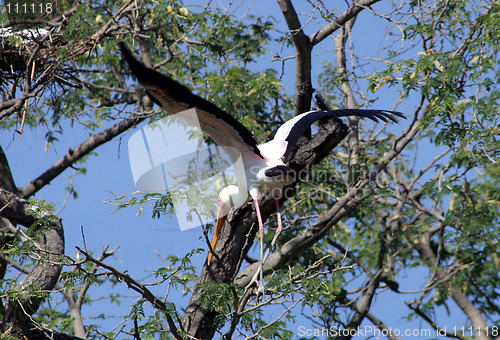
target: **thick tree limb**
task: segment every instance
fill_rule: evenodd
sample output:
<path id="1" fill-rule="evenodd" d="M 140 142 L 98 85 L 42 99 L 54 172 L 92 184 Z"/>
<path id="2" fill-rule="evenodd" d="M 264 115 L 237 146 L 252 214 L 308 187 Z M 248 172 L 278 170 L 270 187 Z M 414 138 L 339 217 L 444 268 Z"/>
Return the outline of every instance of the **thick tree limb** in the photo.
<path id="1" fill-rule="evenodd" d="M 8 161 L 2 147 L 0 145 L 0 188 L 4 189 L 14 194 L 17 194 L 18 189 L 17 188 L 14 181 Z"/>
<path id="2" fill-rule="evenodd" d="M 222 263 L 215 258 L 210 267 L 206 266 L 202 269 L 198 283 L 199 288 L 203 282 L 210 281 L 231 283 L 238 272 L 242 259 L 251 247 L 258 228 L 255 212 L 250 204 L 237 210 L 229 216 L 219 239 L 216 251 L 219 258 L 224 259 Z M 290 166 L 304 173 L 314 165 L 318 163 L 331 152 L 331 149 L 341 141 L 347 133 L 347 127 L 338 120 L 333 120 L 323 125 L 315 136 L 310 140 L 304 138 L 300 144 L 295 155 L 290 162 Z M 216 329 L 215 319 L 217 315 L 214 311 L 208 310 L 197 302 L 204 291 L 202 287 L 193 294 L 182 320 L 183 328 L 195 338 L 204 339 L 210 339 L 214 336 Z M 268 217 L 274 210 L 274 198 L 262 201 L 261 212 L 264 219 Z M 258 267 L 254 264 L 245 270 L 249 282 Z M 299 250 L 293 245 L 289 245 L 285 257 L 288 259 Z M 295 189 L 287 188 L 284 190 L 290 190 L 283 196 L 288 196 Z M 290 249 L 295 249 L 293 253 Z"/>
<path id="3" fill-rule="evenodd" d="M 39 258 L 31 271 L 13 290 L 19 293 L 7 299 L 4 323 L 10 324 L 22 334 L 27 334 L 31 324 L 31 316 L 38 308 L 40 304 L 45 298 L 44 294 L 48 293 L 55 287 L 61 271 L 64 252 L 64 235 L 61 220 L 49 211 L 39 207 L 31 207 L 29 203 L 4 189 L 0 189 L 0 216 L 16 224 L 20 224 L 34 230 L 37 238 L 31 241 L 33 255 Z M 36 287 L 36 291 L 31 290 L 32 287 Z"/>
<path id="4" fill-rule="evenodd" d="M 310 110 L 312 95 L 314 91 L 312 87 L 311 74 L 312 67 L 311 62 L 312 58 L 311 53 L 313 46 L 309 38 L 304 32 L 301 23 L 291 1 L 292 0 L 278 0 L 281 10 L 286 21 L 296 48 L 296 72 L 295 87 L 294 110 L 294 114 L 297 115 Z"/>
<path id="5" fill-rule="evenodd" d="M 289 259 L 305 248 L 310 246 L 326 235 L 329 230 L 335 226 L 338 221 L 347 216 L 366 198 L 362 195 L 360 195 L 365 188 L 376 179 L 377 175 L 383 170 L 390 161 L 397 157 L 406 145 L 411 142 L 419 131 L 419 124 L 413 124 L 397 138 L 391 150 L 385 153 L 379 162 L 365 178 L 359 181 L 342 197 L 334 204 L 326 214 L 313 224 L 282 246 L 280 250 L 269 255 L 265 265 L 266 273 L 280 269 L 286 264 Z M 235 282 L 240 286 L 244 287 L 249 283 L 255 272 L 260 266 L 260 260 L 249 267 L 239 275 Z"/>

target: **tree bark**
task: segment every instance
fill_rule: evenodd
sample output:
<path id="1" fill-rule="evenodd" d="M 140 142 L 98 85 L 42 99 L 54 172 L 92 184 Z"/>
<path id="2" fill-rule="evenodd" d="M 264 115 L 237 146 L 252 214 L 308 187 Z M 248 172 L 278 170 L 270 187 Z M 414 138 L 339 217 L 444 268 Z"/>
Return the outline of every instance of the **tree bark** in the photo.
<path id="1" fill-rule="evenodd" d="M 0 145 L 0 188 L 4 189 L 14 194 L 18 194 L 18 190 L 15 184 L 9 164 L 5 154 L 2 147 Z"/>
<path id="2" fill-rule="evenodd" d="M 278 0 L 281 10 L 286 21 L 296 48 L 296 72 L 295 87 L 294 110 L 294 114 L 297 115 L 310 110 L 312 95 L 314 91 L 312 87 L 311 72 L 312 68 L 311 63 L 312 58 L 311 53 L 313 46 L 309 38 L 304 32 L 297 14 L 291 1 L 292 0 Z"/>
<path id="3" fill-rule="evenodd" d="M 255 212 L 252 206 L 248 204 L 229 215 L 219 240 L 216 255 L 210 266 L 204 266 L 200 275 L 197 286 L 201 288 L 203 283 L 209 281 L 230 283 L 234 281 L 241 265 L 241 260 L 246 254 L 252 245 L 255 236 L 258 230 L 258 226 Z M 328 155 L 331 151 L 347 134 L 347 128 L 340 120 L 336 119 L 324 124 L 316 135 L 310 140 L 304 138 L 299 143 L 296 154 L 289 163 L 291 167 L 305 175 L 313 165 L 317 164 Z M 212 339 L 217 329 L 215 322 L 217 314 L 198 303 L 199 298 L 204 292 L 203 288 L 194 292 L 182 320 L 183 328 L 192 336 L 199 339 Z M 263 219 L 267 218 L 274 209 L 274 199 L 270 198 L 262 201 L 261 208 Z M 280 267 L 287 262 L 300 250 L 294 245 L 287 245 L 292 248 L 288 250 L 283 249 L 284 256 L 280 258 Z M 249 282 L 258 266 L 254 264 L 244 271 Z M 240 278 L 237 284 L 241 286 L 245 284 Z"/>
<path id="4" fill-rule="evenodd" d="M 204 266 L 198 282 L 198 287 L 205 282 L 210 281 L 230 283 L 234 281 L 242 288 L 251 281 L 261 262 L 254 263 L 236 278 L 242 259 L 252 245 L 253 240 L 258 229 L 255 213 L 251 206 L 247 205 L 239 209 L 233 214 L 228 216 L 225 228 L 218 242 L 223 246 L 217 246 L 217 253 L 210 267 Z M 311 77 L 312 66 L 311 61 L 311 53 L 314 46 L 347 22 L 367 6 L 379 0 L 365 0 L 359 4 L 353 4 L 333 22 L 311 36 L 306 35 L 291 0 L 277 0 L 287 24 L 296 48 L 296 68 L 294 113 L 297 115 L 310 110 L 313 91 Z M 350 195 L 346 195 L 345 205 L 335 205 L 335 211 L 331 212 L 330 220 L 325 220 L 299 235 L 284 245 L 280 251 L 270 255 L 266 263 L 266 268 L 279 269 L 290 260 L 292 256 L 302 249 L 310 246 L 325 235 L 338 220 L 353 211 L 358 204 L 356 196 L 356 190 L 352 190 Z M 304 145 L 298 147 L 298 151 L 289 163 L 291 167 L 302 172 L 308 172 L 311 167 L 323 159 L 347 134 L 347 127 L 338 120 L 332 125 L 318 132 L 315 137 Z M 201 339 L 212 339 L 217 329 L 215 319 L 217 315 L 214 311 L 206 309 L 197 302 L 204 292 L 203 288 L 194 292 L 182 320 L 183 327 L 191 336 Z M 274 201 L 270 199 L 261 202 L 261 212 L 264 219 L 274 210 Z M 368 178 L 367 183 L 372 180 Z"/>
<path id="5" fill-rule="evenodd" d="M 31 271 L 12 291 L 17 293 L 7 296 L 5 308 L 5 314 L 2 326 L 3 330 L 13 327 L 9 333 L 12 336 L 32 338 L 33 329 L 41 330 L 40 326 L 35 324 L 30 316 L 37 310 L 47 294 L 51 292 L 58 280 L 62 267 L 62 258 L 64 254 L 64 234 L 61 220 L 43 207 L 31 206 L 28 201 L 19 198 L 14 194 L 0 188 L 0 216 L 15 224 L 20 224 L 34 231 L 32 238 L 25 237 L 24 244 L 31 246 L 30 254 L 38 258 Z"/>
<path id="6" fill-rule="evenodd" d="M 296 72 L 295 87 L 294 110 L 295 115 L 297 115 L 310 110 L 313 91 L 311 74 L 312 70 L 312 51 L 314 46 L 322 41 L 344 25 L 350 20 L 354 18 L 364 9 L 381 0 L 364 0 L 353 3 L 350 7 L 329 24 L 325 26 L 320 30 L 309 36 L 305 34 L 303 27 L 292 3 L 291 0 L 278 0 L 279 5 L 285 19 L 296 48 Z"/>

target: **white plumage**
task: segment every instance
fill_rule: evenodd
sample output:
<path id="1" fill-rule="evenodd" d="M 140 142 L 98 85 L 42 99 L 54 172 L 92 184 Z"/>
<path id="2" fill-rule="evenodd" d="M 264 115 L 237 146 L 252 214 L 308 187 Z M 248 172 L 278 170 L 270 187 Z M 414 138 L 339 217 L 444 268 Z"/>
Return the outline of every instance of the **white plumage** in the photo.
<path id="1" fill-rule="evenodd" d="M 232 207 L 239 207 L 247 202 L 249 193 L 253 200 L 259 225 L 261 244 L 261 259 L 263 252 L 263 223 L 260 211 L 259 200 L 263 194 L 271 194 L 275 197 L 278 217 L 278 226 L 272 246 L 283 229 L 278 199 L 283 186 L 293 183 L 295 179 L 295 173 L 286 163 L 291 156 L 294 147 L 301 136 L 314 122 L 324 118 L 338 118 L 344 116 L 359 116 L 368 118 L 378 122 L 379 119 L 388 122 L 388 120 L 397 121 L 393 116 L 404 117 L 400 112 L 381 110 L 343 109 L 328 111 L 312 111 L 301 114 L 288 121 L 277 130 L 274 139 L 266 143 L 258 145 L 252 133 L 233 117 L 213 104 L 194 94 L 185 87 L 172 79 L 152 69 L 148 68 L 134 58 L 129 50 L 124 44 L 120 44 L 122 52 L 132 71 L 144 86 L 150 96 L 166 113 L 175 114 L 195 107 L 201 129 L 207 133 L 217 144 L 226 149 L 233 161 L 241 157 L 244 167 L 244 175 L 237 176 L 238 186 L 231 185 L 221 190 L 218 199 L 219 211 L 211 249 L 215 250 L 218 238 L 222 230 L 227 214 Z M 208 265 L 212 260 L 213 254 L 211 250 L 208 257 Z M 235 154 L 235 148 L 240 154 Z"/>

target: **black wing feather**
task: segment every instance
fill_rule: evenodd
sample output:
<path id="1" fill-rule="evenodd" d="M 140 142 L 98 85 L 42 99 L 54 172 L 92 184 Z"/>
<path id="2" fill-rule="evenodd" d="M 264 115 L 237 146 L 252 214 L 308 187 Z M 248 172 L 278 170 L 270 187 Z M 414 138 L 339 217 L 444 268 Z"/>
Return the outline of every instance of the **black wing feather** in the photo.
<path id="1" fill-rule="evenodd" d="M 368 118 L 376 122 L 380 120 L 388 123 L 388 119 L 394 122 L 398 122 L 394 116 L 405 118 L 403 114 L 399 112 L 386 110 L 374 110 L 352 109 L 336 109 L 338 110 L 324 111 L 312 111 L 302 115 L 302 117 L 296 121 L 290 129 L 285 129 L 285 135 L 279 137 L 279 129 L 276 138 L 283 138 L 287 143 L 287 147 L 282 157 L 283 162 L 288 161 L 295 146 L 299 139 L 306 130 L 308 128 L 315 122 L 324 118 L 335 118 L 351 116 L 356 116 Z"/>
<path id="2" fill-rule="evenodd" d="M 284 178 L 293 176 L 294 177 L 296 175 L 295 170 L 286 165 L 278 165 L 273 167 L 265 169 L 265 176 L 268 177 L 280 177 L 284 179 Z"/>
<path id="3" fill-rule="evenodd" d="M 194 94 L 187 88 L 181 84 L 167 76 L 147 67 L 133 57 L 127 46 L 121 41 L 119 45 L 125 59 L 129 65 L 132 72 L 145 87 L 152 86 L 160 88 L 164 91 L 168 92 L 169 96 L 179 104 L 182 104 L 187 109 L 195 107 L 208 113 L 232 126 L 239 134 L 242 139 L 254 153 L 261 157 L 262 156 L 257 146 L 257 142 L 251 132 L 235 118 L 212 103 Z M 162 107 L 160 101 L 154 95 L 148 91 L 148 93 L 155 103 Z M 171 113 L 178 113 L 176 112 L 168 112 Z"/>

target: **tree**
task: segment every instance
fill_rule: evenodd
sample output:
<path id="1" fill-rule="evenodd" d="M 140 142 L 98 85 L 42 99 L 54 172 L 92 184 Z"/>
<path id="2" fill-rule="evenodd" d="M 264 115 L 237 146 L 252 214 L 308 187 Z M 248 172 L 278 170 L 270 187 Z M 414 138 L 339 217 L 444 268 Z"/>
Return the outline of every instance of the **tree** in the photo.
<path id="1" fill-rule="evenodd" d="M 278 0 L 281 18 L 254 13 L 243 3 L 193 5 L 182 1 L 159 2 L 145 1 L 51 2 L 39 13 L 12 13 L 13 2 L 5 2 L 1 18 L 0 82 L 2 142 L 0 152 L 1 277 L 2 281 L 1 335 L 16 338 L 103 338 L 129 335 L 135 338 L 201 338 L 249 336 L 266 338 L 319 337 L 345 338 L 374 336 L 359 329 L 370 324 L 390 340 L 409 335 L 391 325 L 400 318 L 414 319 L 429 328 L 419 336 L 491 339 L 499 337 L 499 182 L 498 99 L 499 4 L 493 1 L 468 1 L 397 2 L 366 0 L 346 3 L 344 8 L 333 9 L 323 2 L 294 3 L 290 0 Z M 118 53 L 117 40 L 134 47 L 145 64 L 171 76 L 234 115 L 262 139 L 288 117 L 311 109 L 312 104 L 324 107 L 371 107 L 404 111 L 408 118 L 396 128 L 351 118 L 346 125 L 338 121 L 322 121 L 309 137 L 304 137 L 289 164 L 300 172 L 300 180 L 288 189 L 283 201 L 287 227 L 265 265 L 265 293 L 248 284 L 261 263 L 250 255 L 257 228 L 253 210 L 247 205 L 229 215 L 217 255 L 220 260 L 199 270 L 192 259 L 198 248 L 184 256 L 165 252 L 164 265 L 154 271 L 154 285 L 109 262 L 116 251 L 105 247 L 100 254 L 90 251 L 95 245 L 80 247 L 75 258 L 63 245 L 67 227 L 44 197 L 49 183 L 73 170 L 71 177 L 85 175 L 85 164 L 101 147 L 142 123 L 153 122 L 164 116 L 130 75 Z M 28 183 L 19 183 L 9 163 L 9 141 L 32 131 L 45 132 L 46 148 L 69 149 L 58 161 Z M 84 306 L 93 306 L 92 293 L 99 285 L 125 287 L 139 296 L 126 310 L 122 326 L 113 330 L 94 328 L 85 321 Z M 172 211 L 168 195 L 119 193 L 113 201 L 121 209 L 151 209 L 154 216 L 167 220 Z M 190 293 L 190 303 L 183 307 L 155 292 L 154 286 Z M 404 301 L 405 315 L 378 314 L 377 304 L 392 305 L 395 297 Z M 385 27 L 376 51 L 363 48 L 372 27 Z M 64 144 L 64 137 L 76 130 L 88 131 L 89 137 L 76 146 Z M 284 89 L 289 65 L 295 64 L 295 88 L 289 96 Z M 269 226 L 273 226 L 272 201 L 264 201 L 261 208 Z M 78 187 L 68 186 L 68 205 L 78 206 Z M 309 320 L 309 328 L 291 328 L 294 319 Z M 271 52 L 274 61 L 266 70 L 260 65 Z M 418 281 L 418 291 L 407 291 L 408 281 Z M 439 316 L 451 313 L 453 319 L 442 321 Z M 204 226 L 204 239 L 208 239 L 208 226 Z M 415 277 L 415 267 L 425 274 Z M 125 299 L 108 293 L 110 299 Z"/>

